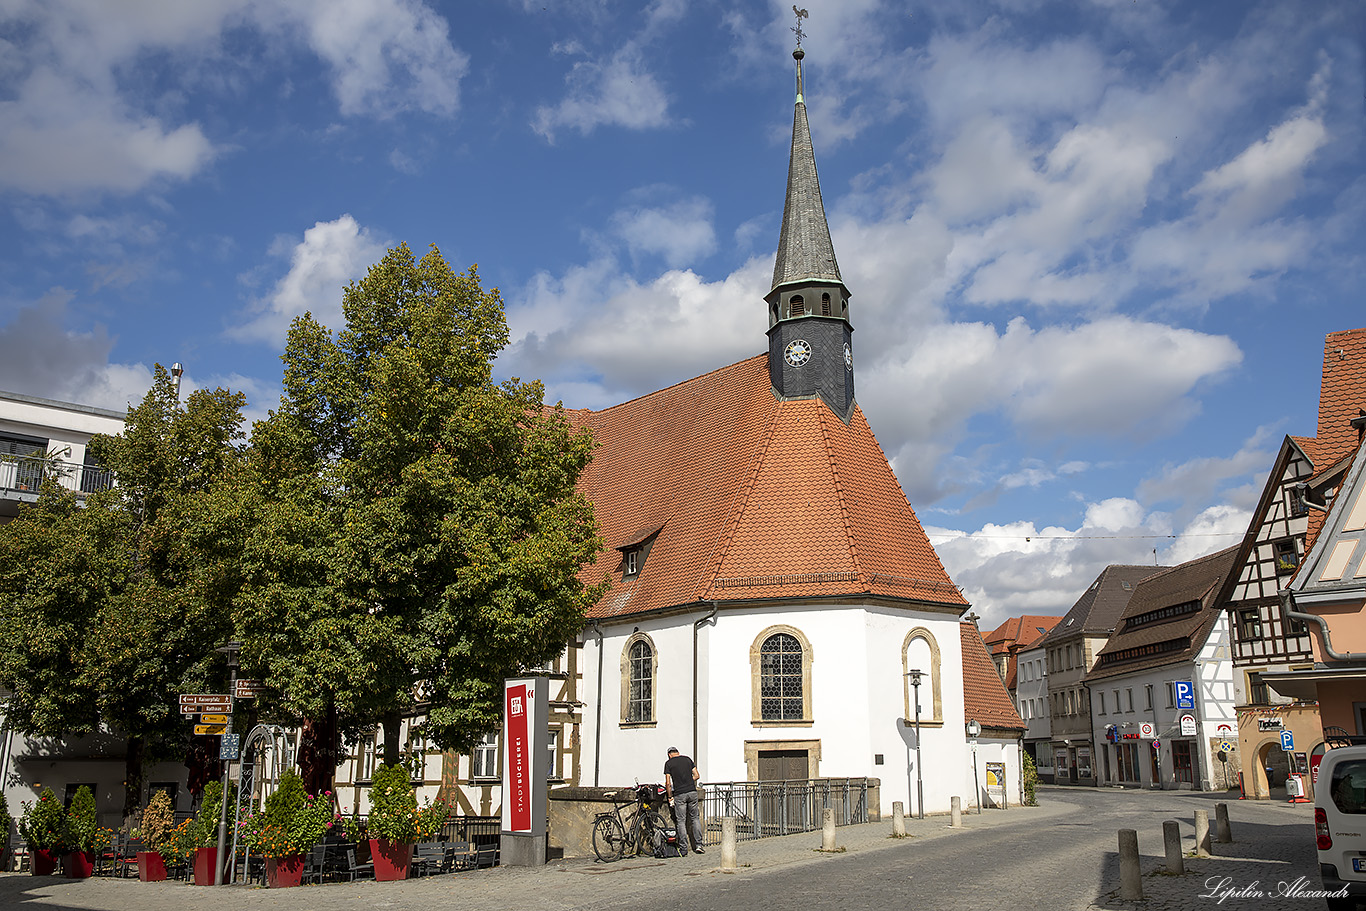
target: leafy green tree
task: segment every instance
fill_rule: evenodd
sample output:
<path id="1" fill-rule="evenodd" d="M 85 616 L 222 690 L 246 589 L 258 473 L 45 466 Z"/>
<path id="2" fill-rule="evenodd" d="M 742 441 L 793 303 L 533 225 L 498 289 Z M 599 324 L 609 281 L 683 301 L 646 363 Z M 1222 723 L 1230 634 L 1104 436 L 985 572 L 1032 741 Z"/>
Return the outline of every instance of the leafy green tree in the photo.
<path id="1" fill-rule="evenodd" d="M 421 261 L 401 245 L 344 290 L 345 327 L 335 336 L 307 315 L 294 322 L 286 345 L 282 406 L 254 428 L 249 491 L 240 496 L 255 513 L 242 552 L 244 586 L 234 614 L 244 643 L 244 663 L 261 667 L 286 717 L 337 720 L 347 734 L 383 722 L 385 762 L 399 762 L 398 721 L 406 712 L 426 708 L 426 734 L 437 746 L 464 750 L 499 722 L 502 678 L 554 657 L 577 631 L 600 589 L 584 586 L 576 574 L 600 547 L 590 506 L 574 488 L 591 455 L 591 438 L 573 429 L 562 409 L 545 407 L 540 383 L 494 382 L 491 363 L 509 339 L 500 297 L 482 288 L 476 270 L 455 274 L 434 247 Z"/>
<path id="2" fill-rule="evenodd" d="M 239 464 L 243 395 L 222 390 L 193 392 L 182 405 L 170 376 L 158 364 L 152 389 L 138 406 L 130 407 L 123 434 L 91 440 L 92 454 L 119 479 L 115 488 L 90 495 L 82 509 L 72 494 L 48 482 L 37 503 L 0 531 L 0 683 L 16 694 L 10 705 L 11 725 L 25 734 L 58 737 L 91 732 L 102 723 L 127 736 L 124 816 L 137 810 L 147 750 L 157 755 L 182 749 L 188 731 L 178 709 L 178 693 L 198 690 L 221 669 L 222 659 L 212 653 L 231 633 L 229 603 L 240 584 L 236 544 L 242 540 L 245 512 L 227 492 L 227 481 Z"/>

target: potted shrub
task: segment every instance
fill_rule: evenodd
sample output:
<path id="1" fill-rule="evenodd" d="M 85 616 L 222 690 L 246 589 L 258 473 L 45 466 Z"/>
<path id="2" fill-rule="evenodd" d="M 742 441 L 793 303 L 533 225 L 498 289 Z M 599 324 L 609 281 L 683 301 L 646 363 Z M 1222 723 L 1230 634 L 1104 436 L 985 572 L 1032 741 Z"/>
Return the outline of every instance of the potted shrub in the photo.
<path id="1" fill-rule="evenodd" d="M 436 834 L 448 815 L 447 805 L 441 800 L 419 809 L 408 769 L 400 764 L 382 766 L 375 772 L 370 791 L 370 810 L 366 825 L 370 840 L 371 856 L 377 880 L 406 880 L 413 843 Z"/>
<path id="2" fill-rule="evenodd" d="M 28 846 L 31 860 L 31 872 L 35 875 L 50 875 L 56 871 L 57 860 L 60 856 L 66 815 L 62 805 L 50 788 L 43 788 L 34 803 L 22 802 L 23 811 L 18 827 L 20 836 Z"/>
<path id="3" fill-rule="evenodd" d="M 144 849 L 136 854 L 140 882 L 160 882 L 167 878 L 164 850 L 170 849 L 175 830 L 174 811 L 169 794 L 164 790 L 158 790 L 152 797 L 142 815 L 140 831 Z"/>
<path id="4" fill-rule="evenodd" d="M 272 888 L 299 886 L 304 867 L 304 855 L 314 847 L 340 818 L 333 808 L 330 791 L 316 796 L 306 794 L 302 779 L 290 769 L 282 777 L 276 790 L 267 797 L 264 813 L 250 815 L 244 825 L 246 841 L 252 851 L 265 859 L 268 885 Z"/>
<path id="5" fill-rule="evenodd" d="M 95 852 L 108 844 L 104 831 L 99 827 L 95 799 L 89 787 L 82 785 L 73 796 L 70 807 L 66 810 L 63 843 L 66 850 L 62 863 L 64 875 L 70 878 L 87 878 L 93 875 Z"/>
<path id="6" fill-rule="evenodd" d="M 216 780 L 205 784 L 199 812 L 184 834 L 185 840 L 182 844 L 182 850 L 192 851 L 194 881 L 195 885 L 214 885 L 215 873 L 219 863 L 218 852 L 218 831 L 222 801 L 222 784 Z"/>

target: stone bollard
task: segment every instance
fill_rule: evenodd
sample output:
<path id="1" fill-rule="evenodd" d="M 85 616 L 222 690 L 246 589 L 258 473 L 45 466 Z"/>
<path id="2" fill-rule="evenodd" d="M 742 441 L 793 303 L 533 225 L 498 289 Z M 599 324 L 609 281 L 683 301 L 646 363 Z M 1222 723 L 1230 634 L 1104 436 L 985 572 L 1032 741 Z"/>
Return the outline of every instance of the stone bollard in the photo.
<path id="1" fill-rule="evenodd" d="M 902 838 L 906 837 L 906 831 L 903 806 L 903 802 L 897 801 L 893 802 L 892 817 L 893 826 L 892 831 L 893 838 Z"/>
<path id="2" fill-rule="evenodd" d="M 720 869 L 734 871 L 737 867 L 737 849 L 736 820 L 733 816 L 722 817 L 721 826 Z"/>
<path id="3" fill-rule="evenodd" d="M 822 850 L 828 852 L 832 852 L 836 850 L 835 822 L 834 808 L 824 808 L 823 813 L 822 842 Z"/>
<path id="4" fill-rule="evenodd" d="M 1127 901 L 1138 901 L 1143 899 L 1143 894 L 1138 849 L 1137 830 L 1129 829 L 1120 829 L 1118 835 L 1120 870 L 1120 899 Z"/>
<path id="5" fill-rule="evenodd" d="M 1210 857 L 1210 842 L 1209 815 L 1207 810 L 1196 810 L 1194 814 L 1196 843 L 1196 852 L 1198 857 Z"/>
<path id="6" fill-rule="evenodd" d="M 1220 802 L 1216 804 L 1216 815 L 1217 841 L 1221 843 L 1230 843 L 1233 841 L 1231 831 L 1231 826 L 1228 814 L 1228 808 L 1227 803 Z"/>
<path id="7" fill-rule="evenodd" d="M 962 827 L 962 817 L 961 798 L 954 795 L 951 799 L 951 827 L 956 828 Z"/>
<path id="8" fill-rule="evenodd" d="M 1163 823 L 1164 842 L 1166 859 L 1166 872 L 1170 874 L 1184 874 L 1184 863 L 1179 822 L 1175 820 L 1168 820 Z"/>

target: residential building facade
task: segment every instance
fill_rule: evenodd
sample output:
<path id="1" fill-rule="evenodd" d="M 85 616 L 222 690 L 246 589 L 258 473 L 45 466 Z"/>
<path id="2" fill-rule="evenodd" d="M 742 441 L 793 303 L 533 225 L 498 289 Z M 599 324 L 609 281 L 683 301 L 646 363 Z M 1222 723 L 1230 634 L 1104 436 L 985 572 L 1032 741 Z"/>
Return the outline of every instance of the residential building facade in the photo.
<path id="1" fill-rule="evenodd" d="M 1099 784 L 1095 762 L 1097 745 L 1093 734 L 1091 695 L 1085 683 L 1085 676 L 1095 657 L 1113 632 L 1138 581 L 1165 567 L 1154 566 L 1112 565 L 1103 570 L 1063 618 L 1037 643 L 1045 649 L 1051 741 L 1049 747 L 1053 762 L 1055 783 L 1089 785 Z"/>
<path id="2" fill-rule="evenodd" d="M 1232 661 L 1226 614 L 1218 608 L 1217 597 L 1238 556 L 1236 546 L 1148 576 L 1137 584 L 1113 634 L 1099 651 L 1084 680 L 1091 693 L 1093 737 L 1098 747 L 1098 784 L 1173 789 L 1222 790 L 1237 786 L 1235 750 L 1225 749 L 1237 743 Z"/>

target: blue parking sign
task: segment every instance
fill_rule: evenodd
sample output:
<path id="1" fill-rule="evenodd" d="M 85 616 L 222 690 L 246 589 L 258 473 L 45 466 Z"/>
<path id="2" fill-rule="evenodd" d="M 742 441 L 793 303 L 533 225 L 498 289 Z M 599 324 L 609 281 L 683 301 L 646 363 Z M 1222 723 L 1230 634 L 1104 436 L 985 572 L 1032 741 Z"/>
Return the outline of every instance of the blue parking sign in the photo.
<path id="1" fill-rule="evenodd" d="M 1280 735 L 1281 748 L 1285 752 L 1290 752 L 1294 749 L 1293 734 L 1291 730 L 1281 730 Z"/>
<path id="2" fill-rule="evenodd" d="M 1175 681 L 1176 708 L 1181 709 L 1194 709 L 1194 698 L 1193 685 L 1191 681 Z"/>

